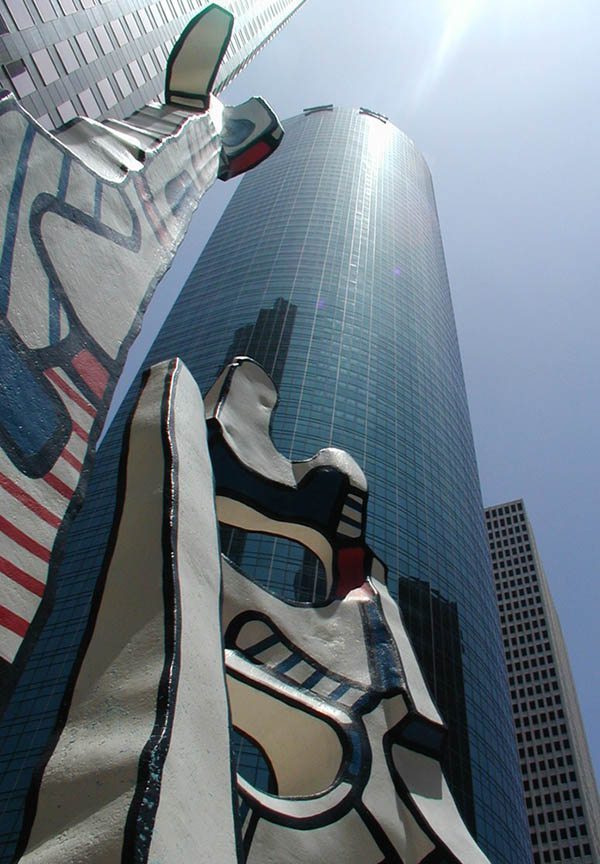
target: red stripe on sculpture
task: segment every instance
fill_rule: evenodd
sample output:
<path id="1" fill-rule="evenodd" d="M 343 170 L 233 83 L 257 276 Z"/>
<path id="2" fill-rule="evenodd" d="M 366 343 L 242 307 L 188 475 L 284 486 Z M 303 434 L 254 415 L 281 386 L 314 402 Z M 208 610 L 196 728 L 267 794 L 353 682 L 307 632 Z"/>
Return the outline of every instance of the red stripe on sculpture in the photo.
<path id="1" fill-rule="evenodd" d="M 74 356 L 71 361 L 74 368 L 98 398 L 102 399 L 109 379 L 109 373 L 96 359 L 90 352 L 85 349 Z"/>
<path id="2" fill-rule="evenodd" d="M 3 572 L 6 576 L 19 584 L 30 592 L 38 596 L 42 597 L 45 589 L 45 584 L 24 571 L 6 559 L 0 556 L 0 572 Z"/>
<path id="3" fill-rule="evenodd" d="M 72 497 L 74 491 L 55 475 L 50 472 L 48 472 L 43 478 L 45 482 L 66 498 L 69 499 Z"/>
<path id="4" fill-rule="evenodd" d="M 5 475 L 0 472 L 0 485 L 10 494 L 30 510 L 53 527 L 58 528 L 61 523 L 61 519 L 45 507 L 11 480 Z"/>
<path id="5" fill-rule="evenodd" d="M 94 417 L 96 412 L 93 406 L 88 402 L 68 384 L 62 379 L 54 369 L 46 369 L 45 373 L 49 380 L 63 391 L 67 396 L 92 417 Z"/>
<path id="6" fill-rule="evenodd" d="M 0 625 L 20 636 L 24 636 L 26 633 L 30 623 L 0 604 Z"/>
<path id="7" fill-rule="evenodd" d="M 67 463 L 79 471 L 83 468 L 82 463 L 73 455 L 65 449 L 61 455 Z"/>
<path id="8" fill-rule="evenodd" d="M 9 537 L 15 542 L 42 560 L 48 562 L 50 558 L 50 551 L 38 543 L 25 533 L 21 531 L 4 517 L 0 516 L 0 531 Z"/>

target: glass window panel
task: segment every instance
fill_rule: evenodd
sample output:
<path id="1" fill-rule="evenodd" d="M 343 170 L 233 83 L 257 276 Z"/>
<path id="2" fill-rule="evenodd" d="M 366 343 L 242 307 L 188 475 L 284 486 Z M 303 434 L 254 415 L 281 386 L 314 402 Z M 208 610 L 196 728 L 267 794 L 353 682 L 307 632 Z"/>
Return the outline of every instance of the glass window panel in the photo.
<path id="1" fill-rule="evenodd" d="M 107 108 L 111 108 L 117 102 L 117 98 L 111 85 L 107 78 L 102 78 L 98 83 L 98 87 Z"/>
<path id="2" fill-rule="evenodd" d="M 88 88 L 78 94 L 81 103 L 85 114 L 91 118 L 96 118 L 101 113 L 97 102 L 93 94 L 89 88 Z"/>
<path id="3" fill-rule="evenodd" d="M 120 46 L 125 45 L 128 40 L 122 25 L 119 20 L 115 20 L 111 22 L 111 27 L 119 45 Z"/>
<path id="4" fill-rule="evenodd" d="M 157 27 L 161 27 L 164 22 L 163 16 L 161 15 L 161 11 L 158 3 L 154 3 L 149 7 L 151 15 L 154 20 Z"/>
<path id="5" fill-rule="evenodd" d="M 144 8 L 139 8 L 138 12 L 142 25 L 146 33 L 153 31 L 153 26 L 148 14 Z"/>
<path id="6" fill-rule="evenodd" d="M 157 73 L 156 67 L 154 62 L 150 53 L 146 53 L 142 58 L 142 60 L 147 71 L 148 75 L 150 79 L 154 77 Z"/>
<path id="7" fill-rule="evenodd" d="M 57 19 L 57 13 L 49 0 L 34 0 L 35 5 L 40 16 L 43 22 Z"/>
<path id="8" fill-rule="evenodd" d="M 59 3 L 65 16 L 74 13 L 76 9 L 75 3 L 71 0 L 59 0 Z"/>
<path id="9" fill-rule="evenodd" d="M 59 74 L 47 49 L 42 49 L 39 51 L 32 53 L 32 57 L 39 72 L 45 84 L 49 84 L 59 78 Z"/>
<path id="10" fill-rule="evenodd" d="M 163 13 L 167 19 L 168 23 L 172 21 L 174 17 L 173 13 L 167 1 L 168 0 L 161 0 L 161 6 Z"/>
<path id="11" fill-rule="evenodd" d="M 9 32 L 9 30 L 3 17 L 0 14 L 0 35 L 3 35 Z"/>
<path id="12" fill-rule="evenodd" d="M 37 122 L 47 130 L 51 130 L 53 125 L 48 113 L 46 113 L 37 118 Z"/>
<path id="13" fill-rule="evenodd" d="M 106 54 L 111 53 L 114 49 L 107 30 L 104 25 L 99 25 L 98 27 L 94 28 L 94 32 L 102 50 Z"/>
<path id="14" fill-rule="evenodd" d="M 133 13 L 129 13 L 125 15 L 125 20 L 133 38 L 136 39 L 141 35 L 141 32 L 135 17 Z"/>
<path id="15" fill-rule="evenodd" d="M 128 64 L 135 81 L 138 87 L 142 86 L 145 80 L 144 76 L 137 60 L 135 60 Z"/>
<path id="16" fill-rule="evenodd" d="M 23 0 L 5 0 L 8 9 L 18 29 L 24 29 L 33 26 L 33 20 Z"/>
<path id="17" fill-rule="evenodd" d="M 63 123 L 65 123 L 77 116 L 75 109 L 71 101 L 67 100 L 56 107 Z"/>
<path id="18" fill-rule="evenodd" d="M 97 58 L 97 53 L 87 32 L 76 35 L 76 39 L 79 46 L 87 63 L 91 62 Z"/>
<path id="19" fill-rule="evenodd" d="M 35 86 L 33 81 L 22 60 L 17 60 L 3 67 L 9 76 L 15 91 L 19 97 L 24 97 L 35 91 Z"/>
<path id="20" fill-rule="evenodd" d="M 129 82 L 123 69 L 117 70 L 114 74 L 118 85 L 123 97 L 127 96 L 132 92 L 132 88 Z"/>
<path id="21" fill-rule="evenodd" d="M 56 43 L 56 48 L 60 58 L 67 73 L 72 72 L 80 66 L 71 46 L 67 40 Z"/>

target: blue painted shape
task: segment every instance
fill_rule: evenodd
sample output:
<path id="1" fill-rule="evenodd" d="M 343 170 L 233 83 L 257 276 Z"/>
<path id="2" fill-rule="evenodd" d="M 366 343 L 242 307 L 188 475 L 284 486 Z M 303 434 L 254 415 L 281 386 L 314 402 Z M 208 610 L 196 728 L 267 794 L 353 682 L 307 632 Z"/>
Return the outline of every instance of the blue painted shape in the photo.
<path id="1" fill-rule="evenodd" d="M 0 326 L 0 427 L 5 436 L 16 445 L 17 449 L 25 458 L 30 459 L 38 455 L 52 440 L 62 436 L 62 420 L 57 407 L 39 378 L 15 349 L 5 328 Z M 23 410 L 23 405 L 27 405 L 27 411 Z"/>
<path id="2" fill-rule="evenodd" d="M 49 344 L 54 345 L 60 341 L 60 312 L 61 304 L 57 293 L 51 281 L 49 281 L 48 290 L 48 306 L 49 310 L 48 329 Z M 70 174 L 71 164 L 71 159 L 65 155 L 62 161 L 57 190 L 57 198 L 63 201 L 66 201 L 66 196 Z"/>
<path id="3" fill-rule="evenodd" d="M 268 648 L 272 647 L 280 642 L 279 635 L 274 634 L 268 637 L 267 637 L 249 648 L 243 650 L 247 657 L 254 657 Z"/>
<path id="4" fill-rule="evenodd" d="M 28 164 L 29 157 L 35 134 L 35 129 L 31 125 L 26 128 L 18 159 L 15 176 L 9 200 L 2 253 L 0 257 L 0 315 L 7 315 L 10 292 L 10 281 L 15 243 L 18 225 L 20 206 Z"/>
<path id="5" fill-rule="evenodd" d="M 307 689 L 311 689 L 320 681 L 325 677 L 324 673 L 319 670 L 315 670 L 303 683 L 302 686 Z"/>
<path id="6" fill-rule="evenodd" d="M 350 689 L 350 685 L 345 683 L 341 683 L 338 687 L 333 690 L 329 697 L 331 699 L 335 701 L 339 699 Z"/>
<path id="7" fill-rule="evenodd" d="M 65 156 L 63 157 L 57 190 L 57 197 L 62 200 L 66 200 L 66 195 L 70 173 L 71 161 L 69 157 Z"/>
<path id="8" fill-rule="evenodd" d="M 292 653 L 286 659 L 282 661 L 275 667 L 275 671 L 281 674 L 285 674 L 287 672 L 297 665 L 301 661 L 301 657 L 298 656 Z"/>
<path id="9" fill-rule="evenodd" d="M 58 343 L 60 339 L 60 303 L 55 291 L 52 286 L 51 282 L 48 283 L 48 307 L 49 311 L 48 326 L 48 330 L 49 344 L 54 345 Z"/>
<path id="10" fill-rule="evenodd" d="M 446 732 L 443 727 L 434 725 L 416 717 L 402 729 L 401 736 L 401 742 L 407 746 L 416 748 L 437 755 L 441 754 L 442 745 L 446 737 Z"/>
<path id="11" fill-rule="evenodd" d="M 361 613 L 365 627 L 365 635 L 367 643 L 372 676 L 375 687 L 380 692 L 388 692 L 392 690 L 401 689 L 404 685 L 403 671 L 401 671 L 401 662 L 394 643 L 386 624 L 379 603 L 362 604 Z"/>
<path id="12" fill-rule="evenodd" d="M 96 181 L 94 196 L 94 210 L 93 214 L 95 219 L 99 221 L 101 220 L 102 191 L 102 185 L 100 181 Z"/>

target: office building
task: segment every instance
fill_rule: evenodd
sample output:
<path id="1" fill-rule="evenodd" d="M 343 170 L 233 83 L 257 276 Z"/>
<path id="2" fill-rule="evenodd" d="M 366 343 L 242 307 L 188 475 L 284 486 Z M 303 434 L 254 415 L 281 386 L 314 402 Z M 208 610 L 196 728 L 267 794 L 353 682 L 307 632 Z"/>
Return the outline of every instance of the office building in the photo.
<path id="1" fill-rule="evenodd" d="M 565 643 L 547 579 L 537 549 L 532 529 L 522 499 L 486 508 L 486 517 L 496 590 L 525 797 L 535 864 L 559 861 L 574 861 L 590 864 L 600 863 L 600 802 Z"/>
<path id="2" fill-rule="evenodd" d="M 369 543 L 390 568 L 390 589 L 399 597 L 406 622 L 431 690 L 450 730 L 444 769 L 464 819 L 493 864 L 523 864 L 531 858 L 475 458 L 456 333 L 430 174 L 414 144 L 382 115 L 368 109 L 352 110 L 325 105 L 310 109 L 285 122 L 286 138 L 276 154 L 242 181 L 150 352 L 147 362 L 180 355 L 205 392 L 231 353 L 253 349 L 279 379 L 280 402 L 273 421 L 273 439 L 280 451 L 298 460 L 331 443 L 349 451 L 365 469 L 370 488 Z M 45 724 L 59 702 L 111 526 L 122 430 L 135 396 L 134 386 L 100 449 L 86 504 L 76 523 L 58 585 L 54 611 L 31 656 L 26 679 L 15 692 L 12 717 L 35 716 L 40 700 L 46 705 Z M 268 589 L 288 599 L 319 599 L 322 583 L 320 570 L 303 557 L 283 558 L 275 540 L 223 538 L 223 548 Z M 272 326 L 278 318 L 281 329 L 277 339 Z"/>
<path id="3" fill-rule="evenodd" d="M 0 0 L 0 88 L 12 90 L 26 110 L 48 129 L 56 128 L 78 115 L 99 119 L 107 117 L 122 119 L 162 94 L 167 58 L 173 45 L 190 19 L 208 3 L 203 0 L 20 0 Z M 234 12 L 235 20 L 232 37 L 213 90 L 217 95 L 284 25 L 305 0 L 225 0 L 220 4 Z"/>

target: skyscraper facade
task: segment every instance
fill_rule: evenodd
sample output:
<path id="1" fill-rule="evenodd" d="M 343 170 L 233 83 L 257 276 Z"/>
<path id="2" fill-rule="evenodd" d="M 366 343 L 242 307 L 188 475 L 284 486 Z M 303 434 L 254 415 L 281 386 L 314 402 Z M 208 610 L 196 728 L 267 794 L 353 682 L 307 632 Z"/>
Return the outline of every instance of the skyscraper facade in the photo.
<path id="1" fill-rule="evenodd" d="M 600 801 L 562 631 L 528 517 L 522 499 L 488 507 L 485 511 L 510 690 L 530 832 L 535 864 L 558 861 L 576 861 L 588 864 L 600 863 Z"/>
<path id="2" fill-rule="evenodd" d="M 230 354 L 254 350 L 278 383 L 281 399 L 273 424 L 273 439 L 280 450 L 298 460 L 329 444 L 348 450 L 366 470 L 370 489 L 369 542 L 389 568 L 391 590 L 396 594 L 432 692 L 450 730 L 444 769 L 464 818 L 493 864 L 522 864 L 531 858 L 473 445 L 458 345 L 430 173 L 414 144 L 382 115 L 368 109 L 348 110 L 326 105 L 308 109 L 285 123 L 286 137 L 278 152 L 242 182 L 196 266 L 151 351 L 147 363 L 177 354 L 184 360 L 205 392 Z M 124 422 L 134 397 L 133 388 L 100 450 L 86 504 L 76 524 L 58 588 L 54 611 L 29 662 L 47 667 L 50 639 L 77 642 L 78 623 L 97 574 L 112 519 L 117 464 Z M 223 548 L 269 590 L 291 600 L 318 599 L 323 581 L 317 565 L 263 536 L 237 537 L 223 536 Z M 60 689 L 60 676 L 52 670 L 39 687 L 50 703 Z M 25 705 L 28 693 L 22 688 L 15 696 Z"/>
<path id="3" fill-rule="evenodd" d="M 48 129 L 56 128 L 78 115 L 99 119 L 109 116 L 120 120 L 159 96 L 163 90 L 166 61 L 171 48 L 192 16 L 209 4 L 203 0 L 58 0 L 0 0 L 0 88 L 12 90 L 27 111 Z M 225 0 L 220 4 L 235 14 L 233 35 L 213 90 L 217 95 L 286 22 L 305 0 Z"/>

